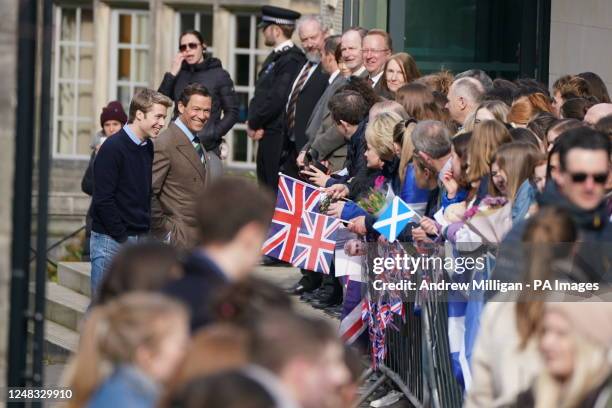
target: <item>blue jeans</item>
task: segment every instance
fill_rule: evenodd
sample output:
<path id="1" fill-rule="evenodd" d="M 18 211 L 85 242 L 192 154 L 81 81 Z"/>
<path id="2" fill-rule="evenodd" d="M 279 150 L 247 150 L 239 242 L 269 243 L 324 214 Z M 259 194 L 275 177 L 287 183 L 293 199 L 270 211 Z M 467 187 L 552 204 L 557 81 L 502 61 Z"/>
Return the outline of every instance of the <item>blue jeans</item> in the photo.
<path id="1" fill-rule="evenodd" d="M 92 231 L 90 241 L 91 282 L 91 295 L 93 300 L 107 270 L 109 267 L 115 255 L 120 249 L 123 244 L 116 241 L 110 236 Z M 137 236 L 130 236 L 125 243 L 136 242 L 138 238 Z"/>

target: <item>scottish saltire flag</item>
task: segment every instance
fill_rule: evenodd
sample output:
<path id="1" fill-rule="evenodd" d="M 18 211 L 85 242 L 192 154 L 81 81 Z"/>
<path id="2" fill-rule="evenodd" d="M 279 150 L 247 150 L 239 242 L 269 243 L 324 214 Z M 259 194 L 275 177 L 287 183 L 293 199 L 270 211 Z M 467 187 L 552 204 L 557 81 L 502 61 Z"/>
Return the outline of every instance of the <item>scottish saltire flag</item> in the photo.
<path id="1" fill-rule="evenodd" d="M 320 191 L 315 187 L 285 175 L 280 174 L 278 185 L 277 203 L 267 238 L 262 249 L 263 254 L 264 254 L 290 263 L 293 258 L 299 230 L 302 224 L 302 215 L 307 211 L 312 212 L 316 211 L 320 196 Z"/>
<path id="2" fill-rule="evenodd" d="M 380 216 L 377 221 L 373 226 L 375 229 L 387 238 L 389 242 L 394 242 L 399 234 L 401 233 L 408 223 L 418 218 L 418 214 L 414 211 L 402 200 L 396 195 Z"/>
<path id="3" fill-rule="evenodd" d="M 465 317 L 467 306 L 467 302 L 463 301 L 448 301 L 448 329 L 449 347 L 452 371 L 454 376 L 463 389 L 468 389 L 471 383 L 471 373 L 470 368 L 466 354 L 465 345 L 465 336 L 466 332 L 465 321 Z"/>
<path id="4" fill-rule="evenodd" d="M 321 272 L 329 275 L 331 262 L 333 258 L 336 244 L 336 234 L 341 224 L 340 220 L 319 213 L 305 212 L 302 215 L 302 221 L 295 244 L 294 256 L 289 260 L 294 266 L 311 271 Z"/>
<path id="5" fill-rule="evenodd" d="M 455 377 L 464 390 L 469 390 L 472 382 L 471 369 L 472 352 L 479 332 L 481 315 L 484 307 L 483 294 L 481 290 L 472 290 L 466 294 L 453 291 L 449 292 L 448 311 L 448 335 L 452 370 Z M 459 274 L 455 273 L 451 275 L 453 282 L 460 282 L 479 281 L 488 278 L 491 262 L 489 255 L 487 255 L 484 270 L 476 269 Z"/>

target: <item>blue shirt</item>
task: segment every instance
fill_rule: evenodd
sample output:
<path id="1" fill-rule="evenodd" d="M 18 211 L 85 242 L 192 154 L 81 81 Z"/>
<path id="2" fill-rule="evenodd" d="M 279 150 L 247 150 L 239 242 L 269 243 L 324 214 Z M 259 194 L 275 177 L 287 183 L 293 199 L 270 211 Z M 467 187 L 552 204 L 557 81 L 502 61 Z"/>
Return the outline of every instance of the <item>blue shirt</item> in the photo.
<path id="1" fill-rule="evenodd" d="M 122 364 L 117 367 L 111 376 L 104 381 L 92 396 L 87 405 L 88 408 L 122 407 L 139 408 L 148 408 L 156 406 L 160 395 L 160 388 L 158 384 L 141 370 L 135 366 L 130 364 Z"/>
<path id="2" fill-rule="evenodd" d="M 146 140 L 142 141 L 137 137 L 129 127 L 126 123 L 123 128 L 124 130 L 132 141 L 137 145 L 139 146 L 143 146 L 147 144 L 147 142 Z"/>
<path id="3" fill-rule="evenodd" d="M 178 117 L 175 121 L 176 126 L 187 136 L 191 143 L 192 141 L 192 144 L 194 140 L 194 136 L 192 133 L 187 127 L 186 125 L 182 123 L 182 122 Z"/>

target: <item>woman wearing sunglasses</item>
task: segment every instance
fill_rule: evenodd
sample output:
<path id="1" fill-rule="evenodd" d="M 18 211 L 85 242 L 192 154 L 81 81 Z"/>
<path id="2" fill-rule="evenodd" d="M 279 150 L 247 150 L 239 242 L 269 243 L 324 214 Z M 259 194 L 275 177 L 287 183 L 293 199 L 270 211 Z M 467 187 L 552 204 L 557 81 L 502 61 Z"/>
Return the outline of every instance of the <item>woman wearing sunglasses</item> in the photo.
<path id="1" fill-rule="evenodd" d="M 217 159 L 220 154 L 220 146 L 223 141 L 223 137 L 233 126 L 238 120 L 239 106 L 232 79 L 227 71 L 223 68 L 220 60 L 206 54 L 206 45 L 200 32 L 195 30 L 191 30 L 183 33 L 180 37 L 178 50 L 169 72 L 166 72 L 158 91 L 175 100 L 175 106 L 173 119 L 178 116 L 177 101 L 186 85 L 193 83 L 198 83 L 206 87 L 212 96 L 212 108 L 210 117 L 199 137 L 203 145 L 208 152 L 214 152 Z M 221 160 L 216 160 L 216 164 L 221 171 Z"/>

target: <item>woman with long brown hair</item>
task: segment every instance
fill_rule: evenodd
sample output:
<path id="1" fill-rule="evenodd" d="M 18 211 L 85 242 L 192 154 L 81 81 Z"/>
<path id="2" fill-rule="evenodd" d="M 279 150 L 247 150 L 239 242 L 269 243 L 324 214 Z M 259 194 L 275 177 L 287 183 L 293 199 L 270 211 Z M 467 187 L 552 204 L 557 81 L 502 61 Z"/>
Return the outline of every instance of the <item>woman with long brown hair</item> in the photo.
<path id="1" fill-rule="evenodd" d="M 392 55 L 386 62 L 383 70 L 384 74 L 381 79 L 381 84 L 383 89 L 394 95 L 400 87 L 421 77 L 420 71 L 418 69 L 415 60 L 410 54 L 402 52 Z"/>
<path id="2" fill-rule="evenodd" d="M 417 121 L 428 120 L 435 120 L 443 122 L 451 129 L 451 120 L 447 111 L 440 108 L 435 99 L 433 92 L 425 85 L 414 82 L 405 85 L 398 89 L 396 93 L 396 101 L 402 105 L 409 116 Z"/>
<path id="3" fill-rule="evenodd" d="M 491 168 L 491 190 L 494 195 L 506 197 L 512 204 L 512 220 L 513 224 L 522 220 L 526 217 L 531 206 L 535 201 L 536 189 L 531 182 L 536 166 L 543 160 L 543 156 L 533 144 L 521 142 L 513 142 L 500 146 L 494 156 Z"/>
<path id="4" fill-rule="evenodd" d="M 468 201 L 474 200 L 476 205 L 482 198 L 488 194 L 488 189 L 490 168 L 497 150 L 502 144 L 511 142 L 511 136 L 507 128 L 501 123 L 495 120 L 487 120 L 475 126 L 468 148 L 468 157 L 467 180 L 470 184 L 471 190 L 468 196 Z"/>

